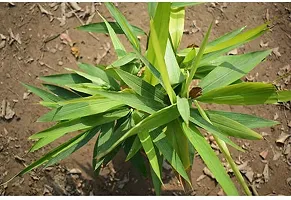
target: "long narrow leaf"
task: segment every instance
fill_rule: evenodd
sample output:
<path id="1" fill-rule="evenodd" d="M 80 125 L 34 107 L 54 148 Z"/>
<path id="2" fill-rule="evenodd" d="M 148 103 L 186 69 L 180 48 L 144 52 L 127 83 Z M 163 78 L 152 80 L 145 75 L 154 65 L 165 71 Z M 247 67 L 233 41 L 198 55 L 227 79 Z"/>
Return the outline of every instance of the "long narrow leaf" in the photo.
<path id="1" fill-rule="evenodd" d="M 109 33 L 108 29 L 105 23 L 106 22 L 100 22 L 96 23 L 93 23 L 86 25 L 81 26 L 76 28 L 76 29 L 89 32 L 104 33 Z M 125 34 L 124 32 L 117 22 L 108 22 L 116 34 Z M 140 28 L 133 25 L 131 25 L 134 33 L 137 35 L 145 35 L 146 33 Z"/>
<path id="2" fill-rule="evenodd" d="M 172 121 L 178 117 L 179 115 L 176 105 L 171 105 L 171 106 L 164 108 L 153 114 L 147 117 L 134 126 L 134 127 L 124 134 L 122 135 L 116 135 L 116 137 L 112 137 L 110 141 L 101 147 L 103 153 L 100 154 L 99 157 L 102 157 L 106 155 L 110 152 L 119 144 L 124 140 L 129 137 L 138 133 L 142 131 L 151 131 Z"/>
<path id="3" fill-rule="evenodd" d="M 125 34 L 132 45 L 140 51 L 140 44 L 134 31 L 133 30 L 132 26 L 130 25 L 126 19 L 122 14 L 112 3 L 106 2 L 104 3 L 107 8 L 116 21 L 119 25 Z"/>
<path id="4" fill-rule="evenodd" d="M 183 129 L 185 134 L 188 138 L 203 160 L 209 169 L 215 177 L 217 181 L 221 186 L 227 195 L 238 195 L 238 192 L 235 186 L 226 172 L 220 161 L 206 140 L 200 133 L 198 129 L 194 126 L 188 127 L 184 122 L 183 125 Z"/>
<path id="5" fill-rule="evenodd" d="M 259 104 L 278 103 L 278 97 L 275 86 L 271 84 L 260 83 L 256 82 L 251 83 L 250 81 L 246 83 L 241 83 L 218 88 L 206 93 L 203 93 L 202 96 L 198 97 L 197 100 L 202 102 L 222 104 L 239 105 L 254 105 Z"/>
<path id="6" fill-rule="evenodd" d="M 267 56 L 271 53 L 271 49 L 266 51 L 260 51 L 234 56 L 226 56 L 216 59 L 212 65 L 216 65 L 217 62 L 218 66 L 213 70 L 205 77 L 200 81 L 199 85 L 203 90 L 203 92 L 207 92 L 216 88 L 228 85 L 233 82 L 241 78 L 253 69 L 257 65 Z"/>
<path id="7" fill-rule="evenodd" d="M 249 128 L 255 128 L 270 127 L 279 124 L 279 122 L 271 120 L 264 119 L 256 116 L 246 114 L 231 112 L 220 111 L 212 110 L 207 110 L 206 113 L 210 116 L 213 114 L 217 114 L 231 119 L 240 123 Z"/>

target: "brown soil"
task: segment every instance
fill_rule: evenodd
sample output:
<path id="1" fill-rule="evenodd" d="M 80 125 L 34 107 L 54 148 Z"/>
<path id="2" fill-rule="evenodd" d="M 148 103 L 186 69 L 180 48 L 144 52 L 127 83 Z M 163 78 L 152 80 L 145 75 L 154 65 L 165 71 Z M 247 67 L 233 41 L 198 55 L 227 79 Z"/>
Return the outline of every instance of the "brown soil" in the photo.
<path id="1" fill-rule="evenodd" d="M 79 49 L 82 57 L 80 61 L 91 63 L 95 63 L 97 57 L 104 53 L 104 45 L 110 42 L 110 38 L 103 34 L 97 35 L 98 41 L 87 33 L 73 29 L 81 24 L 75 16 L 67 19 L 65 26 L 60 27 L 60 22 L 56 19 L 50 22 L 49 17 L 41 14 L 38 6 L 32 7 L 35 3 L 18 3 L 14 6 L 10 6 L 6 3 L 0 3 L 0 33 L 9 37 L 9 29 L 13 30 L 14 35 L 19 34 L 21 41 L 21 45 L 14 41 L 10 46 L 6 41 L 6 46 L 0 50 L 0 100 L 8 100 L 16 114 L 13 119 L 9 120 L 0 119 L 0 183 L 14 175 L 32 161 L 37 159 L 47 151 L 70 138 L 72 134 L 67 135 L 50 146 L 29 154 L 26 154 L 33 142 L 27 139 L 32 134 L 47 128 L 49 124 L 39 123 L 35 121 L 48 110 L 36 104 L 40 100 L 35 95 L 31 95 L 24 101 L 23 94 L 28 91 L 19 83 L 22 82 L 40 86 L 41 82 L 37 77 L 65 71 L 64 67 L 76 68 L 76 61 L 68 45 L 62 45 L 59 38 L 54 39 L 43 46 L 44 39 L 68 29 L 70 36 Z M 124 154 L 120 152 L 113 163 L 103 169 L 100 176 L 95 176 L 92 171 L 91 166 L 92 151 L 94 143 L 94 138 L 90 143 L 57 166 L 47 170 L 37 169 L 21 178 L 17 178 L 4 187 L 0 186 L 0 194 L 7 195 L 146 195 L 154 195 L 150 180 L 144 178 L 137 173 L 130 163 L 124 163 Z M 227 3 L 225 7 L 220 3 L 213 6 L 208 3 L 193 7 L 187 8 L 185 29 L 191 32 L 194 19 L 201 30 L 196 33 L 185 34 L 182 43 L 182 48 L 192 43 L 200 44 L 202 38 L 212 20 L 216 19 L 220 22 L 215 26 L 210 37 L 213 39 L 227 32 L 246 25 L 251 28 L 263 23 L 266 18 L 267 9 L 274 26 L 272 30 L 260 38 L 238 49 L 239 53 L 260 50 L 260 40 L 268 43 L 268 48 L 279 47 L 280 57 L 272 54 L 266 60 L 250 73 L 257 81 L 267 81 L 271 82 L 276 79 L 281 68 L 290 64 L 291 26 L 290 3 Z M 282 131 L 291 135 L 290 127 L 286 126 L 291 119 L 290 104 L 283 106 L 274 105 L 260 106 L 215 106 L 215 109 L 222 109 L 252 114 L 270 119 L 277 115 L 281 124 L 272 128 L 259 129 L 258 131 L 268 133 L 264 140 L 258 141 L 237 141 L 246 147 L 246 153 L 242 153 L 232 149 L 235 160 L 249 161 L 249 165 L 255 174 L 256 191 L 261 195 L 291 195 L 291 185 L 286 184 L 287 178 L 291 178 L 291 166 L 286 162 L 286 157 L 290 159 L 290 154 L 286 156 L 282 154 L 278 160 L 273 160 L 274 152 L 283 152 L 283 147 L 276 144 L 276 140 Z M 207 177 L 198 182 L 195 181 L 203 172 L 204 164 L 197 155 L 193 166 L 192 175 L 194 186 L 195 195 L 217 195 L 220 188 L 213 179 Z M 118 3 L 118 7 L 131 23 L 148 31 L 148 24 L 147 5 L 143 3 Z M 181 185 L 169 170 L 164 176 L 164 195 L 178 195 L 183 194 Z M 110 64 L 116 57 L 112 48 L 101 61 L 102 64 Z M 111 21 L 113 19 L 103 5 L 96 5 L 102 15 Z M 61 16 L 60 8 L 54 11 L 49 7 L 49 3 L 40 3 L 43 7 L 53 13 L 56 18 Z M 261 176 L 267 162 L 269 166 L 269 180 L 265 181 Z M 81 170 L 81 174 L 68 175 L 67 170 L 77 168 Z M 269 150 L 265 161 L 258 155 L 264 150 Z M 97 13 L 92 22 L 101 21 Z M 287 83 L 281 87 L 291 89 L 291 84 Z M 141 41 L 145 46 L 145 37 L 141 37 Z M 123 36 L 122 40 L 129 47 L 128 43 Z M 81 7 L 85 8 L 86 3 L 80 3 Z M 14 157 L 24 158 L 23 162 Z M 33 62 L 28 62 L 29 58 L 33 58 Z M 64 62 L 62 66 L 58 65 L 60 61 Z M 48 65 L 40 65 L 41 61 Z M 14 99 L 19 101 L 13 103 Z"/>

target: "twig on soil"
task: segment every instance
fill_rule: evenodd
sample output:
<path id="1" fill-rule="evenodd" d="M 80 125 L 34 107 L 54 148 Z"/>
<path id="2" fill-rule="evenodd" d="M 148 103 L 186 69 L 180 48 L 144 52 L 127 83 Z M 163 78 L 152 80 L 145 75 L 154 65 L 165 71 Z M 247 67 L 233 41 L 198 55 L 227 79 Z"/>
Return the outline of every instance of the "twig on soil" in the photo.
<path id="1" fill-rule="evenodd" d="M 18 26 L 18 28 L 20 28 L 25 25 L 31 22 L 32 18 L 31 17 L 28 21 L 23 23 Z"/>
<path id="2" fill-rule="evenodd" d="M 255 196 L 259 196 L 259 195 L 256 189 L 254 184 L 249 185 L 251 186 L 252 191 Z"/>
<path id="3" fill-rule="evenodd" d="M 14 53 L 13 57 L 15 58 L 16 62 L 17 65 L 21 72 L 26 73 L 26 72 L 21 69 L 23 68 L 21 68 L 17 58 L 16 57 Z M 31 76 L 28 72 L 27 74 L 30 76 Z"/>
<path id="4" fill-rule="evenodd" d="M 81 18 L 80 20 L 80 18 L 74 11 L 71 7 L 71 6 L 66 3 L 71 10 L 72 12 L 73 10 L 73 13 L 77 19 L 78 19 L 81 24 L 81 25 L 85 25 L 85 24 L 82 20 Z M 99 41 L 101 40 L 92 33 L 93 32 L 88 32 L 88 34 L 89 34 L 95 39 L 98 41 Z"/>
<path id="5" fill-rule="evenodd" d="M 10 88 L 8 86 L 8 90 L 17 96 L 18 96 L 19 99 L 20 97 L 20 96 Z"/>

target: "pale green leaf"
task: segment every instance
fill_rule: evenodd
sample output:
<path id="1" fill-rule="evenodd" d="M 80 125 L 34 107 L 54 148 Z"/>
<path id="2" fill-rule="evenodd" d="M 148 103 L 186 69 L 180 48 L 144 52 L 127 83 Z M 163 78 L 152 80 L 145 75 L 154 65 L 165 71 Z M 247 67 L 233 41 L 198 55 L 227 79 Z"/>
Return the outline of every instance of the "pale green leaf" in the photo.
<path id="1" fill-rule="evenodd" d="M 114 3 L 106 2 L 104 3 L 106 7 L 119 25 L 127 37 L 130 42 L 133 46 L 135 48 L 139 51 L 140 51 L 140 44 L 134 31 L 133 30 L 132 26 L 130 25 L 126 19 L 122 14 L 113 4 Z"/>
<path id="2" fill-rule="evenodd" d="M 138 132 L 138 136 L 145 152 L 148 158 L 150 164 L 153 170 L 161 182 L 162 182 L 162 180 L 160 174 L 160 167 L 157 156 L 157 152 L 155 150 L 153 142 L 151 137 L 148 131 L 143 131 L 139 133 Z"/>
<path id="3" fill-rule="evenodd" d="M 212 114 L 216 114 L 224 116 L 233 120 L 248 127 L 249 128 L 255 128 L 270 127 L 279 124 L 279 122 L 271 120 L 264 119 L 256 116 L 246 114 L 231 112 L 220 111 L 212 110 L 207 110 L 206 112 L 209 116 Z"/>
<path id="4" fill-rule="evenodd" d="M 91 65 L 89 64 L 82 63 L 78 63 L 78 67 L 84 71 L 92 76 L 93 76 L 97 77 L 101 79 L 108 84 L 114 89 L 117 90 L 119 90 L 119 84 L 115 81 L 113 77 L 110 76 L 107 72 L 102 70 L 100 67 Z"/>
<path id="5" fill-rule="evenodd" d="M 124 106 L 123 102 L 116 101 L 109 99 L 102 99 L 98 97 L 90 99 L 83 99 L 83 102 L 68 104 L 64 105 L 49 112 L 44 115 L 38 119 L 39 122 L 43 122 L 54 121 L 72 119 L 87 116 L 105 112 L 111 110 Z"/>
<path id="6" fill-rule="evenodd" d="M 183 125 L 183 129 L 185 134 L 188 138 L 203 160 L 206 165 L 215 177 L 217 181 L 227 195 L 239 195 L 237 190 L 234 184 L 226 172 L 220 161 L 211 147 L 206 140 L 195 126 L 188 127 L 184 122 Z"/>
<path id="7" fill-rule="evenodd" d="M 105 23 L 106 26 L 109 33 L 109 35 L 111 39 L 117 55 L 118 57 L 119 58 L 126 55 L 126 51 L 124 46 L 123 45 L 120 41 L 113 29 L 107 21 L 106 19 L 101 16 L 102 15 L 98 13 L 101 18 L 102 18 Z"/>
<path id="8" fill-rule="evenodd" d="M 101 22 L 97 23 L 93 23 L 86 25 L 81 26 L 76 28 L 76 29 L 89 32 L 104 33 L 109 33 L 108 29 L 105 23 L 106 22 Z M 120 28 L 119 24 L 116 22 L 108 22 L 116 34 L 125 34 L 122 28 Z M 133 25 L 131 25 L 132 28 L 134 33 L 137 35 L 145 35 L 146 33 L 140 28 Z"/>
<path id="9" fill-rule="evenodd" d="M 185 78 L 181 72 L 180 68 L 178 64 L 174 53 L 170 42 L 168 38 L 165 54 L 165 62 L 169 78 L 170 84 L 172 85 L 177 84 L 182 82 Z"/>
<path id="10" fill-rule="evenodd" d="M 217 114 L 208 114 L 210 120 L 214 126 L 218 128 L 221 132 L 221 133 L 225 134 L 229 136 L 245 139 L 252 140 L 262 139 L 262 136 L 254 131 L 243 125 L 227 117 Z"/>
<path id="11" fill-rule="evenodd" d="M 165 56 L 165 53 L 167 42 L 169 35 L 168 31 L 169 29 L 169 24 L 171 7 L 171 3 L 159 2 L 157 6 L 155 14 L 153 19 L 150 20 L 151 27 L 150 28 L 150 34 L 149 38 L 147 54 L 146 56 L 149 62 L 153 64 L 161 74 L 163 76 L 162 72 L 163 73 L 160 69 L 160 67 L 165 67 L 163 66 L 159 66 L 162 64 L 158 63 L 157 57 L 158 59 L 160 55 L 161 57 L 159 60 Z M 150 73 L 149 69 L 145 69 L 144 76 L 145 80 L 153 85 L 155 85 L 158 83 L 158 79 Z M 155 49 L 154 45 L 159 47 L 158 51 Z M 159 52 L 159 55 L 157 55 L 157 51 Z M 155 34 L 152 34 L 154 30 Z M 164 76 L 166 75 L 168 74 L 164 74 Z M 152 38 L 155 37 L 155 39 Z"/>
<path id="12" fill-rule="evenodd" d="M 190 112 L 190 106 L 188 100 L 186 98 L 182 98 L 178 96 L 177 97 L 177 107 L 180 114 L 182 118 L 185 122 L 187 124 L 189 124 Z"/>
<path id="13" fill-rule="evenodd" d="M 271 84 L 260 83 L 256 82 L 250 83 L 252 82 L 246 82 L 218 88 L 206 93 L 203 93 L 202 96 L 198 97 L 197 100 L 203 102 L 220 104 L 241 105 L 250 105 L 263 104 L 274 103 L 278 102 L 278 99 L 275 86 Z"/>
<path id="14" fill-rule="evenodd" d="M 147 98 L 157 100 L 155 101 L 163 102 L 165 95 L 159 90 L 150 84 L 138 77 L 124 71 L 123 70 L 115 69 L 115 70 L 117 73 L 125 83 L 139 95 Z"/>
<path id="15" fill-rule="evenodd" d="M 91 83 L 91 81 L 75 73 L 71 73 L 67 74 L 58 74 L 46 76 L 40 77 L 40 79 L 49 83 L 54 84 L 61 86 L 64 86 L 68 84 L 88 83 Z"/>
<path id="16" fill-rule="evenodd" d="M 63 122 L 61 122 L 50 128 L 35 134 L 29 137 L 31 139 L 40 139 L 31 149 L 30 151 L 34 151 L 44 146 L 61 137 L 67 133 L 80 130 L 87 130 L 96 126 L 110 122 L 120 118 L 128 114 L 128 110 L 121 110 L 119 111 L 109 112 L 102 115 L 97 115 L 86 117 L 81 118 Z"/>
<path id="17" fill-rule="evenodd" d="M 129 106 L 134 108 L 151 114 L 152 113 L 154 113 L 160 109 L 164 107 L 164 105 L 160 102 L 156 101 L 153 99 L 146 98 L 142 96 L 136 94 L 128 90 L 125 90 L 121 92 L 109 92 L 99 91 L 97 92 L 98 94 L 107 98 L 114 102 L 115 100 Z"/>
<path id="18" fill-rule="evenodd" d="M 173 5 L 172 5 L 170 17 L 169 27 L 169 31 L 173 47 L 174 52 L 176 52 L 179 46 L 183 35 L 184 29 L 185 11 L 184 7 L 173 7 Z"/>
<path id="19" fill-rule="evenodd" d="M 199 85 L 203 90 L 204 93 L 220 87 L 228 85 L 244 76 L 249 72 L 264 59 L 271 53 L 271 49 L 266 51 L 259 51 L 245 54 L 241 55 L 227 56 L 223 56 L 216 59 L 209 64 L 214 65 L 218 66 L 213 70 L 205 77 L 200 81 Z"/>
<path id="20" fill-rule="evenodd" d="M 229 139 L 228 137 L 221 133 L 221 131 L 217 128 L 201 117 L 198 111 L 193 109 L 191 109 L 190 114 L 190 118 L 189 120 L 193 123 L 209 132 L 210 133 L 216 136 L 220 139 L 224 141 L 226 143 L 230 145 L 238 150 L 245 152 L 244 151 L 244 150 Z"/>

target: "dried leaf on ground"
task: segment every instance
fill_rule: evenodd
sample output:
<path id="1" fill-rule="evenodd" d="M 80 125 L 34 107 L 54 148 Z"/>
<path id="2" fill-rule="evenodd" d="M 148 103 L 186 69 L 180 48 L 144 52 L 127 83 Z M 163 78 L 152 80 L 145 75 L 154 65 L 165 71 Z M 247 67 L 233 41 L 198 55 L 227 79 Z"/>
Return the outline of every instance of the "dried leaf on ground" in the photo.
<path id="1" fill-rule="evenodd" d="M 270 21 L 269 9 L 267 9 L 266 12 L 265 17 L 267 21 Z"/>
<path id="2" fill-rule="evenodd" d="M 210 170 L 206 167 L 205 166 L 203 170 L 204 174 L 213 179 L 215 179 L 214 175 L 212 174 Z"/>
<path id="3" fill-rule="evenodd" d="M 39 4 L 37 4 L 42 15 L 43 14 L 44 14 L 48 16 L 52 16 L 53 14 L 45 9 Z"/>
<path id="4" fill-rule="evenodd" d="M 260 40 L 260 47 L 268 47 L 269 43 L 269 42 L 264 43 L 263 40 Z"/>
<path id="5" fill-rule="evenodd" d="M 281 133 L 277 140 L 276 139 L 276 143 L 282 144 L 286 143 L 285 142 L 291 135 L 284 132 L 281 132 Z"/>
<path id="6" fill-rule="evenodd" d="M 263 169 L 263 174 L 265 182 L 268 182 L 269 180 L 269 168 L 268 164 L 265 164 L 264 171 Z"/>
<path id="7" fill-rule="evenodd" d="M 277 48 L 273 48 L 272 51 L 276 56 L 276 57 L 280 57 L 281 55 L 279 51 L 279 47 L 275 47 Z"/>
<path id="8" fill-rule="evenodd" d="M 278 160 L 282 154 L 280 153 L 282 152 L 276 151 L 274 152 L 273 161 L 274 161 Z"/>
<path id="9" fill-rule="evenodd" d="M 70 6 L 76 11 L 82 11 L 82 8 L 76 3 L 78 2 L 69 2 Z"/>
<path id="10" fill-rule="evenodd" d="M 203 174 L 199 176 L 196 180 L 196 182 L 198 182 L 204 179 L 206 176 L 207 175 Z"/>
<path id="11" fill-rule="evenodd" d="M 5 46 L 6 45 L 6 41 L 5 40 L 1 40 L 3 41 L 0 41 L 0 49 L 3 49 Z"/>
<path id="12" fill-rule="evenodd" d="M 288 184 L 291 188 L 291 177 L 287 178 L 286 180 L 287 186 Z"/>
<path id="13" fill-rule="evenodd" d="M 14 117 L 15 113 L 10 106 L 10 103 L 5 100 L 2 101 L 1 110 L 0 117 L 5 118 L 7 120 L 12 119 Z"/>
<path id="14" fill-rule="evenodd" d="M 74 168 L 70 170 L 69 170 L 68 174 L 81 174 L 82 173 L 80 169 Z"/>
<path id="15" fill-rule="evenodd" d="M 73 42 L 69 35 L 67 34 L 69 33 L 63 33 L 60 35 L 60 39 L 61 39 L 63 43 L 68 44 L 72 47 L 73 46 Z"/>
<path id="16" fill-rule="evenodd" d="M 265 150 L 263 151 L 259 154 L 261 158 L 264 158 L 262 159 L 266 160 L 266 158 L 268 155 L 268 150 Z"/>
<path id="17" fill-rule="evenodd" d="M 230 51 L 226 54 L 231 55 L 237 55 L 238 54 L 238 50 L 236 49 L 234 49 Z"/>
<path id="18" fill-rule="evenodd" d="M 74 47 L 71 47 L 71 52 L 74 56 L 75 58 L 79 58 L 80 57 L 80 53 L 79 48 L 75 47 L 77 46 L 72 46 Z"/>
<path id="19" fill-rule="evenodd" d="M 29 91 L 28 92 L 24 92 L 23 95 L 23 99 L 26 100 L 30 97 L 28 96 L 32 93 Z"/>

